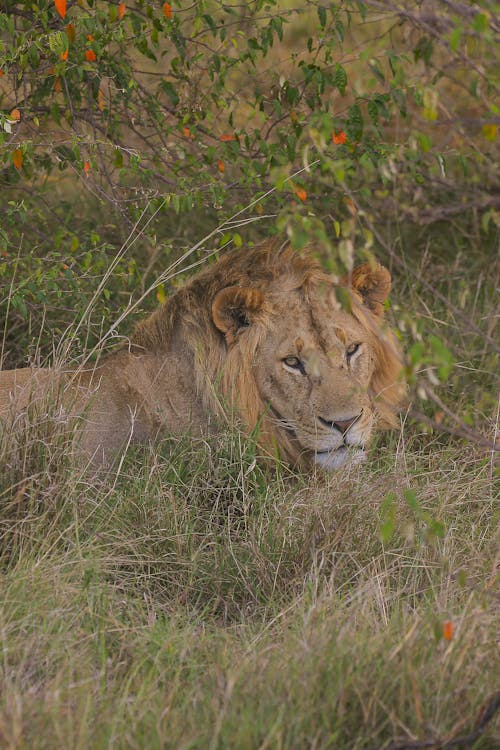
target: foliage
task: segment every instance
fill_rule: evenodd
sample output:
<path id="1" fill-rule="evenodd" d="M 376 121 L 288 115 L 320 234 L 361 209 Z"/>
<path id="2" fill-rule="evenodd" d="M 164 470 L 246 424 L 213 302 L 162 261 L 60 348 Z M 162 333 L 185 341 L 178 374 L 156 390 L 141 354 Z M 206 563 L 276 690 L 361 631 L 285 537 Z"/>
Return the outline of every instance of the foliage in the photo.
<path id="1" fill-rule="evenodd" d="M 390 4 L 379 19 L 383 45 L 372 42 L 358 55 L 364 76 L 348 77 L 344 42 L 362 31 L 370 4 L 349 0 L 327 4 L 313 2 L 300 9 L 272 0 L 234 6 L 205 2 L 162 7 L 148 4 L 72 3 L 63 15 L 52 0 L 19 3 L 0 17 L 3 35 L 2 88 L 4 143 L 10 147 L 3 162 L 18 160 L 8 176 L 13 181 L 64 171 L 80 173 L 84 184 L 90 179 L 99 195 L 124 211 L 160 194 L 178 211 L 226 201 L 235 181 L 253 194 L 274 184 L 295 167 L 321 156 L 321 173 L 340 182 L 361 165 L 383 165 L 390 183 L 390 159 L 399 158 L 418 184 L 446 170 L 444 157 L 425 160 L 433 142 L 424 123 L 449 126 L 438 117 L 458 118 L 454 147 L 460 151 L 463 137 L 472 138 L 482 162 L 487 154 L 487 144 L 496 140 L 495 59 L 490 53 L 497 22 L 491 11 L 474 9 L 457 17 L 458 7 L 419 15 L 410 3 L 408 12 L 418 31 L 405 42 L 392 34 L 398 10 Z M 382 126 L 396 127 L 398 116 L 411 120 L 400 144 Z M 300 43 L 287 60 L 281 59 L 283 47 L 293 34 L 301 34 Z M 466 87 L 454 111 L 450 97 Z M 468 133 L 464 113 L 476 115 Z M 460 66 L 471 80 L 459 80 Z M 467 157 L 462 153 L 461 168 L 467 170 Z"/>
<path id="2" fill-rule="evenodd" d="M 358 748 L 391 746 L 391 741 L 450 743 L 477 728 L 495 686 L 493 577 L 496 561 L 492 447 L 496 428 L 494 310 L 499 201 L 496 162 L 498 114 L 498 24 L 494 2 L 338 0 L 257 0 L 247 3 L 80 0 L 21 0 L 0 5 L 0 367 L 58 359 L 72 362 L 128 333 L 138 314 L 164 300 L 196 263 L 210 262 L 209 252 L 281 232 L 298 248 L 310 240 L 328 271 L 341 274 L 357 260 L 376 256 L 390 267 L 395 281 L 389 314 L 402 336 L 413 405 L 402 435 L 379 441 L 367 465 L 329 478 L 289 476 L 287 468 L 260 469 L 253 444 L 233 434 L 202 441 L 173 441 L 129 455 L 115 476 L 90 481 L 68 465 L 66 427 L 54 404 L 37 404 L 15 431 L 0 431 L 0 630 L 3 656 L 0 678 L 0 745 L 11 747 L 313 747 Z M 492 724 L 473 747 L 496 747 L 498 729 Z"/>
<path id="3" fill-rule="evenodd" d="M 296 8 L 292 3 L 265 0 L 233 6 L 213 2 L 161 4 L 96 2 L 60 3 L 44 0 L 17 3 L 0 17 L 3 185 L 19 205 L 19 195 L 29 194 L 29 211 L 55 212 L 67 243 L 89 230 L 62 200 L 56 185 L 79 182 L 78 190 L 110 205 L 106 208 L 117 233 L 127 232 L 143 213 L 187 214 L 207 208 L 224 218 L 274 188 L 273 199 L 254 205 L 255 211 L 278 211 L 277 227 L 290 233 L 297 246 L 314 237 L 328 247 L 333 220 L 344 262 L 351 262 L 354 242 L 369 251 L 374 240 L 361 220 L 352 221 L 353 204 L 345 187 L 358 191 L 363 208 L 397 201 L 403 214 L 417 218 L 438 208 L 429 203 L 430 190 L 454 199 L 486 210 L 492 206 L 488 191 L 495 178 L 489 155 L 496 142 L 498 111 L 495 101 L 495 57 L 492 47 L 497 22 L 490 8 L 461 10 L 456 3 L 430 4 L 428 9 L 409 2 L 402 8 L 387 2 L 380 13 L 376 3 L 346 0 L 334 3 L 315 1 Z M 19 235 L 7 209 L 6 251 L 15 252 Z M 155 224 L 142 232 L 150 240 L 157 228 Z M 380 187 L 376 202 L 370 194 L 373 185 Z M 378 34 L 369 37 L 374 21 Z"/>

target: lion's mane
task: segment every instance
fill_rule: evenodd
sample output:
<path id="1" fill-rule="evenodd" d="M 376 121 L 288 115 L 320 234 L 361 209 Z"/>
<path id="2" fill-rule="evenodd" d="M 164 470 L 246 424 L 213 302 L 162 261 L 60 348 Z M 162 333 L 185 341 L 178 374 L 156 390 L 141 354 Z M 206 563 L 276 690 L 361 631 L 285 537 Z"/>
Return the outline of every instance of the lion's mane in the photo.
<path id="1" fill-rule="evenodd" d="M 298 461 L 297 449 L 284 430 L 278 430 L 259 394 L 252 367 L 262 334 L 262 327 L 252 326 L 245 336 L 245 346 L 228 347 L 214 324 L 211 309 L 212 301 L 221 290 L 230 286 L 252 287 L 270 295 L 300 290 L 306 299 L 322 285 L 332 285 L 332 278 L 324 273 L 312 255 L 297 255 L 287 244 L 271 241 L 251 249 L 243 248 L 224 255 L 180 289 L 148 318 L 139 324 L 132 337 L 132 345 L 145 351 L 159 353 L 171 346 L 173 339 L 178 338 L 192 366 L 198 394 L 207 412 L 227 418 L 227 406 L 231 407 L 250 431 L 258 428 L 260 444 L 268 451 L 280 454 L 292 461 Z M 370 384 L 370 395 L 378 415 L 379 425 L 383 427 L 395 426 L 395 418 L 404 390 L 400 377 L 402 366 L 397 340 L 386 323 L 382 322 L 363 305 L 359 296 L 351 294 L 351 312 L 370 334 L 376 357 L 375 365 Z M 268 314 L 265 303 L 259 313 L 262 323 Z"/>

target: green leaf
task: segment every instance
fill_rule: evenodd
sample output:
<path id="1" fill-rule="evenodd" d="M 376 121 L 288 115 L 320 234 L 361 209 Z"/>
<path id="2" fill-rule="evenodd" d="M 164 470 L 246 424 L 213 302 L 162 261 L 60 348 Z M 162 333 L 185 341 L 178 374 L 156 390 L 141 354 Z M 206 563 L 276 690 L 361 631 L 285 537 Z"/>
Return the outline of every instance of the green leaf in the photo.
<path id="1" fill-rule="evenodd" d="M 205 14 L 202 16 L 205 21 L 207 25 L 210 29 L 214 37 L 215 35 L 216 37 L 217 31 L 216 24 L 213 18 L 209 14 Z"/>
<path id="2" fill-rule="evenodd" d="M 365 3 L 360 0 L 356 0 L 356 3 L 362 20 L 364 21 L 366 18 L 367 10 L 366 12 L 366 7 Z"/>
<path id="3" fill-rule="evenodd" d="M 373 123 L 376 125 L 378 124 L 379 112 L 378 107 L 375 101 L 371 100 L 370 100 L 367 105 L 367 110 L 370 117 Z"/>
<path id="4" fill-rule="evenodd" d="M 379 81 L 380 83 L 384 84 L 385 82 L 385 77 L 376 60 L 373 59 L 369 61 L 369 66 L 371 70 Z"/>
<path id="5" fill-rule="evenodd" d="M 344 26 L 341 20 L 339 19 L 338 18 L 335 25 L 335 29 L 337 36 L 341 43 L 344 41 L 345 35 L 345 31 Z"/>
<path id="6" fill-rule="evenodd" d="M 261 45 L 259 44 L 255 38 L 249 38 L 247 42 L 249 48 L 253 50 L 257 50 L 261 51 L 262 49 Z"/>
<path id="7" fill-rule="evenodd" d="M 418 513 L 420 509 L 416 496 L 416 494 L 413 490 L 409 489 L 404 489 L 404 498 L 407 504 L 410 508 L 414 512 Z"/>
<path id="8" fill-rule="evenodd" d="M 362 138 L 363 130 L 363 118 L 360 106 L 357 103 L 349 107 L 347 125 L 347 133 L 350 141 L 358 141 Z"/>
<path id="9" fill-rule="evenodd" d="M 427 66 L 429 64 L 433 51 L 433 43 L 432 39 L 426 36 L 422 36 L 418 41 L 413 51 L 415 61 L 422 59 Z"/>
<path id="10" fill-rule="evenodd" d="M 488 28 L 489 24 L 488 23 L 488 19 L 486 15 L 482 13 L 478 13 L 473 17 L 472 25 L 473 29 L 479 33 L 485 32 Z"/>
<path id="11" fill-rule="evenodd" d="M 462 28 L 457 26 L 453 30 L 450 35 L 450 47 L 452 51 L 456 52 L 460 44 L 461 39 L 462 35 Z"/>
<path id="12" fill-rule="evenodd" d="M 170 81 L 165 80 L 160 83 L 161 89 L 166 93 L 173 105 L 177 105 L 179 102 L 179 97 L 175 89 Z"/>
<path id="13" fill-rule="evenodd" d="M 342 95 L 344 95 L 347 84 L 347 75 L 343 67 L 338 63 L 337 63 L 334 70 L 333 81 L 335 87 L 339 90 Z"/>
<path id="14" fill-rule="evenodd" d="M 77 161 L 77 157 L 75 155 L 74 151 L 70 148 L 64 145 L 55 147 L 55 151 L 58 155 L 63 163 L 68 162 L 73 163 Z"/>
<path id="15" fill-rule="evenodd" d="M 321 5 L 318 5 L 317 10 L 317 12 L 321 28 L 324 29 L 325 25 L 326 25 L 327 13 L 325 7 Z"/>
<path id="16" fill-rule="evenodd" d="M 405 94 L 403 90 L 399 88 L 391 88 L 391 96 L 393 100 L 397 106 L 402 116 L 405 117 L 407 116 L 407 107 L 406 98 Z"/>

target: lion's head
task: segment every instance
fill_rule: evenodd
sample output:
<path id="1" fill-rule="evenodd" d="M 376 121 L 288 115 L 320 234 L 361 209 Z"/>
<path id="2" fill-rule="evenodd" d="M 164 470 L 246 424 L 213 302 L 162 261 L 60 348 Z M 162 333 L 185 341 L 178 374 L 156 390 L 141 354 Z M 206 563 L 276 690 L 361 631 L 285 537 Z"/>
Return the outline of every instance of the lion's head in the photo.
<path id="1" fill-rule="evenodd" d="M 337 468 L 349 460 L 360 461 L 375 429 L 394 425 L 396 411 L 402 396 L 401 363 L 395 339 L 384 322 L 384 304 L 390 289 L 390 274 L 385 268 L 366 264 L 355 269 L 345 282 L 343 295 L 338 295 L 338 284 L 322 271 L 312 257 L 300 257 L 287 246 L 268 243 L 257 248 L 227 254 L 200 274 L 139 330 L 141 342 L 156 330 L 158 338 L 164 336 L 167 317 L 168 327 L 194 355 L 194 372 L 198 393 L 208 411 L 220 413 L 220 393 L 225 402 L 233 405 L 246 427 L 258 430 L 260 444 L 273 453 L 278 452 L 291 463 L 317 464 L 327 469 Z"/>

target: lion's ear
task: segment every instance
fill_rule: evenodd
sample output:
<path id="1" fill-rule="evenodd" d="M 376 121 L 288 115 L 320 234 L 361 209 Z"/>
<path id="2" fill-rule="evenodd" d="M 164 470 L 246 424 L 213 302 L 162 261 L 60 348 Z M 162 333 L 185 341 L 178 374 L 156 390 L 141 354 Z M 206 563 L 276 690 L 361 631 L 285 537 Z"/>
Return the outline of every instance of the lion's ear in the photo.
<path id="1" fill-rule="evenodd" d="M 240 330 L 250 326 L 255 315 L 261 310 L 264 299 L 263 293 L 256 288 L 232 286 L 219 291 L 212 302 L 212 317 L 215 325 L 226 337 L 230 342 Z"/>
<path id="2" fill-rule="evenodd" d="M 351 286 L 362 298 L 364 304 L 378 317 L 382 317 L 384 312 L 384 304 L 389 294 L 391 287 L 391 276 L 388 270 L 383 266 L 379 264 L 374 264 L 366 263 L 354 268 L 351 274 L 345 279 L 345 283 Z"/>

